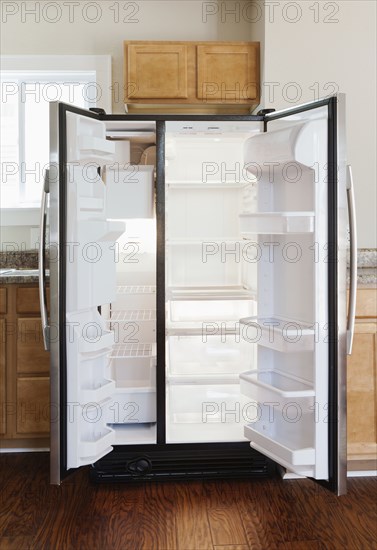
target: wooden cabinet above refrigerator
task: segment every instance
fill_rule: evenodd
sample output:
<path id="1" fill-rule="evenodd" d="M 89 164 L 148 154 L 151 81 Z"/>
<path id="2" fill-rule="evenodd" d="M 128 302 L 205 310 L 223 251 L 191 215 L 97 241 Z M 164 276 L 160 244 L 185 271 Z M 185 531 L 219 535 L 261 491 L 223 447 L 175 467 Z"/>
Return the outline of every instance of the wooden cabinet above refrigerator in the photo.
<path id="1" fill-rule="evenodd" d="M 233 113 L 247 114 L 259 104 L 259 66 L 260 50 L 258 42 L 190 42 L 154 41 L 124 41 L 124 102 L 130 112 L 140 110 L 158 112 L 180 111 L 184 112 L 191 111 L 209 113 Z"/>

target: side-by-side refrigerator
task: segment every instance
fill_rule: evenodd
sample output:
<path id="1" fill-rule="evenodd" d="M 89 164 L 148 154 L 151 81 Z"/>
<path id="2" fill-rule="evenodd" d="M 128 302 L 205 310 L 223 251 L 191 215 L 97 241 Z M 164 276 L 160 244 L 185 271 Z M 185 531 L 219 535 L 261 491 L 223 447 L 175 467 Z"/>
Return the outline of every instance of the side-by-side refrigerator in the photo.
<path id="1" fill-rule="evenodd" d="M 312 478 L 341 495 L 346 489 L 346 354 L 352 351 L 356 289 L 356 237 L 352 174 L 346 163 L 344 112 L 344 96 L 339 95 L 282 111 L 252 116 L 210 115 L 111 115 L 79 109 L 63 103 L 50 103 L 50 167 L 46 173 L 41 212 L 40 291 L 44 343 L 51 356 L 51 482 L 57 484 L 75 468 L 87 465 L 96 481 L 125 481 L 268 476 L 277 465 L 281 470 Z M 346 304 L 346 253 L 349 240 L 350 250 L 350 284 L 348 312 Z M 46 287 L 50 288 L 50 311 L 46 305 Z"/>

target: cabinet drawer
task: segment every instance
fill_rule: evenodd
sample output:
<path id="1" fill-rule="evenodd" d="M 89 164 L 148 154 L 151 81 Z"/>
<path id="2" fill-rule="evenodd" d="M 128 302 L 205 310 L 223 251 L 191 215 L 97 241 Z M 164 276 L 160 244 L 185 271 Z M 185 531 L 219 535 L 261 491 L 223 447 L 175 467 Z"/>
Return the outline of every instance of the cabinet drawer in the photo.
<path id="1" fill-rule="evenodd" d="M 7 289 L 5 288 L 0 288 L 0 314 L 5 314 L 7 311 Z"/>
<path id="2" fill-rule="evenodd" d="M 29 378 L 19 378 L 17 381 L 17 433 L 22 434 L 46 434 L 49 432 L 50 400 L 49 377 L 31 377 Z"/>
<path id="3" fill-rule="evenodd" d="M 44 350 L 41 323 L 41 318 L 19 318 L 17 322 L 17 373 L 49 373 L 49 353 Z"/>

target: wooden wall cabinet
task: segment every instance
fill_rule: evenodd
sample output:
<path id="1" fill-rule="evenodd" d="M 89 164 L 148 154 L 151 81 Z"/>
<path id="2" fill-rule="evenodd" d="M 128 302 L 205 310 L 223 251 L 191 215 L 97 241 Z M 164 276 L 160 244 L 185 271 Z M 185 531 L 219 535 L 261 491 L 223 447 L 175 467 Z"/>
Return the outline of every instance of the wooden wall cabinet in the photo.
<path id="1" fill-rule="evenodd" d="M 259 103 L 259 65 L 260 51 L 258 42 L 163 42 L 125 41 L 124 46 L 124 84 L 125 96 L 124 101 L 130 111 L 141 107 L 145 110 L 149 106 L 149 110 L 169 110 L 168 106 L 174 105 L 200 112 L 250 112 L 250 107 Z"/>
<path id="2" fill-rule="evenodd" d="M 347 366 L 347 452 L 349 469 L 377 469 L 377 463 L 377 288 L 359 288 L 358 292 L 354 341 L 352 355 L 348 357 Z"/>
<path id="3" fill-rule="evenodd" d="M 0 369 L 0 394 L 1 406 L 0 429 L 0 446 L 10 448 L 47 447 L 49 443 L 50 401 L 49 354 L 44 350 L 41 326 L 38 287 L 34 285 L 9 284 L 0 289 L 0 330 L 1 334 Z"/>

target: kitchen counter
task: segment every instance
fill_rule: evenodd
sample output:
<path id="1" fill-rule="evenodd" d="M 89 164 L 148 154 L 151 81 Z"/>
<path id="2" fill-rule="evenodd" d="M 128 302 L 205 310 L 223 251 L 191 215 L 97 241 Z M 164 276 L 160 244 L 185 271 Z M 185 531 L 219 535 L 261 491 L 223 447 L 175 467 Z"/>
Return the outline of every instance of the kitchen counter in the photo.
<path id="1" fill-rule="evenodd" d="M 0 269 L 0 285 L 9 284 L 25 284 L 38 283 L 39 279 L 38 274 L 38 269 L 8 269 L 10 270 L 2 273 Z"/>

